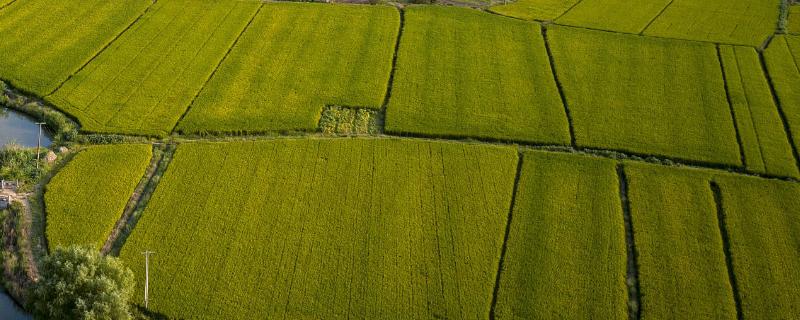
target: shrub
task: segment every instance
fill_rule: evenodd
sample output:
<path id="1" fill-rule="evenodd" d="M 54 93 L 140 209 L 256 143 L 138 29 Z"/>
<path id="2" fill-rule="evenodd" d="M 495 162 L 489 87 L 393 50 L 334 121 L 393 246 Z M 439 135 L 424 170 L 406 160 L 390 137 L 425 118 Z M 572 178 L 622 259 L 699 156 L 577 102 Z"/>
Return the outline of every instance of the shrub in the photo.
<path id="1" fill-rule="evenodd" d="M 133 273 L 122 264 L 117 258 L 102 256 L 95 250 L 89 247 L 72 246 L 67 248 L 58 248 L 50 255 L 43 259 L 41 271 L 42 278 L 35 284 L 31 294 L 31 307 L 34 317 L 48 319 L 131 319 L 128 301 L 132 294 L 134 283 Z"/>

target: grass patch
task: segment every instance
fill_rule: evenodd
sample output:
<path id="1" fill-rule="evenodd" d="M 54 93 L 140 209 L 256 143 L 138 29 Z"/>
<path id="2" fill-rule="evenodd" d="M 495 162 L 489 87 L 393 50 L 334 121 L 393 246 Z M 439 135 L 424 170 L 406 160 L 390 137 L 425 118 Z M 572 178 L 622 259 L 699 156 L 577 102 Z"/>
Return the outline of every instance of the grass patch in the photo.
<path id="1" fill-rule="evenodd" d="M 169 134 L 183 113 L 259 7 L 261 3 L 248 1 L 215 1 L 171 0 L 157 2 L 145 16 L 135 25 L 82 70 L 76 74 L 48 99 L 62 109 L 76 116 L 82 124 L 81 131 L 162 136 Z"/>
<path id="2" fill-rule="evenodd" d="M 729 95 L 736 119 L 738 129 L 741 139 L 747 169 L 759 173 L 766 173 L 772 175 L 796 177 L 800 176 L 790 143 L 784 130 L 782 120 L 770 91 L 769 85 L 761 67 L 758 54 L 753 48 L 728 46 L 721 46 L 719 50 L 726 76 Z"/>
<path id="3" fill-rule="evenodd" d="M 211 315 L 221 318 L 348 318 L 478 318 L 488 314 L 516 170 L 517 156 L 513 148 L 382 139 L 293 140 L 287 139 L 276 141 L 180 144 L 160 184 L 120 255 L 142 280 L 144 265 L 142 250 L 158 252 L 150 259 L 150 309 L 174 318 L 193 318 Z M 142 296 L 141 281 L 136 296 Z"/>
<path id="4" fill-rule="evenodd" d="M 794 183 L 767 180 L 745 177 L 724 176 L 716 179 L 720 185 L 727 229 L 730 237 L 731 259 L 741 299 L 743 319 L 795 319 L 800 317 L 800 251 L 800 219 L 800 186 Z"/>
<path id="5" fill-rule="evenodd" d="M 736 135 L 726 97 L 724 83 L 716 49 L 713 45 L 676 40 L 658 39 L 565 27 L 553 26 L 548 32 L 556 68 L 573 121 L 576 143 L 582 147 L 603 148 L 636 153 L 731 165 L 742 165 Z"/>
<path id="6" fill-rule="evenodd" d="M 356 108 L 336 106 L 326 106 L 323 110 L 319 125 L 319 129 L 323 134 L 336 135 L 353 135 L 376 134 L 381 133 L 383 124 L 383 117 L 380 111 L 366 108 Z"/>
<path id="7" fill-rule="evenodd" d="M 626 0 L 583 0 L 576 6 L 556 21 L 560 24 L 629 33 L 638 33 L 644 30 L 648 25 L 672 0 L 642 0 L 633 2 Z"/>
<path id="8" fill-rule="evenodd" d="M 675 0 L 643 33 L 646 35 L 733 44 L 755 46 L 761 45 L 775 30 L 780 10 L 780 0 L 724 0 L 718 1 L 696 0 Z"/>
<path id="9" fill-rule="evenodd" d="M 646 164 L 626 163 L 625 170 L 629 184 L 629 200 L 636 247 L 638 254 L 638 265 L 641 293 L 641 319 L 666 319 L 683 318 L 736 319 L 736 311 L 732 288 L 728 278 L 722 240 L 716 214 L 716 203 L 708 181 L 709 174 L 701 171 L 676 169 Z"/>
<path id="10" fill-rule="evenodd" d="M 567 318 L 574 319 L 624 319 L 627 315 L 626 306 L 627 296 L 625 280 L 626 267 L 625 234 L 615 166 L 616 162 L 612 160 L 544 152 L 526 152 L 523 156 L 523 166 L 519 182 L 498 295 L 496 318 L 519 319 Z"/>
<path id="11" fill-rule="evenodd" d="M 47 184 L 44 196 L 47 214 L 46 233 L 50 248 L 63 247 L 75 244 L 84 245 L 91 245 L 99 249 L 103 244 L 121 215 L 130 197 L 140 180 L 149 163 L 152 152 L 150 145 L 140 144 L 89 147 L 77 155 Z"/>
<path id="12" fill-rule="evenodd" d="M 4 35 L 4 40 L 0 42 L 0 56 L 4 60 L 0 67 L 0 77 L 15 87 L 42 96 L 49 94 L 71 75 L 77 71 L 107 44 L 130 25 L 151 4 L 150 0 L 111 1 L 99 0 L 74 1 L 26 0 L 17 1 L 0 11 L 0 34 Z"/>
<path id="13" fill-rule="evenodd" d="M 384 6 L 335 5 L 295 3 L 272 3 L 266 4 L 198 97 L 178 127 L 179 132 L 190 133 L 216 132 L 247 133 L 288 130 L 316 130 L 324 105 L 362 106 L 377 109 L 381 107 L 390 73 L 395 40 L 399 26 L 399 13 L 394 7 Z"/>
<path id="14" fill-rule="evenodd" d="M 555 20 L 581 0 L 519 0 L 509 4 L 493 6 L 488 10 L 499 14 L 526 20 L 541 20 L 548 21 Z"/>
<path id="15" fill-rule="evenodd" d="M 501 17 L 470 9 L 438 6 L 415 6 L 406 10 L 404 30 L 400 45 L 391 99 L 387 108 L 386 132 L 447 136 L 470 137 L 545 143 L 568 144 L 570 140 L 568 123 L 550 67 L 539 24 Z"/>

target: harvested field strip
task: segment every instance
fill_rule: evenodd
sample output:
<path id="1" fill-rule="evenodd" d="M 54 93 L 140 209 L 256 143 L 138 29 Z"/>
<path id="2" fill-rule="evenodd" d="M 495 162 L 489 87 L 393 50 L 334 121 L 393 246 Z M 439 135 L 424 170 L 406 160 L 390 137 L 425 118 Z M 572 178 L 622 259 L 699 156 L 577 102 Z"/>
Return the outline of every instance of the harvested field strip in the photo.
<path id="1" fill-rule="evenodd" d="M 736 310 L 723 252 L 723 246 L 715 211 L 716 205 L 708 181 L 709 174 L 703 171 L 679 170 L 651 165 L 626 163 L 625 168 L 629 189 L 629 201 L 638 257 L 638 266 L 641 294 L 641 319 L 693 318 L 736 318 Z"/>
<path id="2" fill-rule="evenodd" d="M 741 139 L 745 160 L 746 168 L 751 171 L 779 176 L 800 177 L 797 164 L 792 152 L 792 148 L 784 131 L 781 117 L 775 104 L 766 78 L 761 68 L 758 54 L 753 48 L 728 46 L 721 46 L 719 49 L 726 76 L 729 95 Z"/>
<path id="3" fill-rule="evenodd" d="M 252 133 L 287 130 L 316 130 L 322 109 L 326 105 L 360 106 L 377 109 L 381 107 L 390 73 L 394 46 L 399 24 L 399 13 L 395 8 L 387 6 L 332 5 L 296 3 L 268 3 L 259 13 L 201 92 L 177 128 L 179 132 L 188 133 L 220 132 L 235 133 Z"/>
<path id="4" fill-rule="evenodd" d="M 548 26 L 548 37 L 556 71 L 560 80 L 574 126 L 576 143 L 580 147 L 607 149 L 734 166 L 741 166 L 741 160 L 732 118 L 726 97 L 722 72 L 714 45 L 687 41 L 660 39 L 559 26 Z"/>
<path id="5" fill-rule="evenodd" d="M 624 230 L 615 164 L 613 160 L 543 152 L 525 152 L 508 242 L 508 247 L 502 271 L 495 317 L 500 320 L 522 318 L 627 319 L 625 273 L 626 263 Z"/>
<path id="6" fill-rule="evenodd" d="M 47 185 L 44 196 L 47 213 L 46 233 L 50 248 L 75 244 L 90 245 L 100 249 L 122 213 L 128 201 L 142 177 L 152 154 L 150 145 L 91 146 L 74 157 Z"/>
<path id="7" fill-rule="evenodd" d="M 184 144 L 178 147 L 175 157 L 120 255 L 141 279 L 144 261 L 140 252 L 146 249 L 158 252 L 150 261 L 150 309 L 177 318 L 346 318 L 485 318 L 489 311 L 518 159 L 514 148 L 387 139 L 281 140 L 261 142 L 211 143 Z"/>
<path id="8" fill-rule="evenodd" d="M 726 226 L 730 239 L 731 259 L 741 300 L 743 319 L 800 319 L 800 240 L 800 186 L 792 183 L 726 175 L 715 178 L 721 190 L 721 201 L 724 209 Z"/>
<path id="9" fill-rule="evenodd" d="M 760 46 L 775 30 L 779 14 L 780 0 L 720 0 L 716 1 L 694 0 L 674 0 L 670 6 L 642 33 L 645 35 L 672 38 L 754 46 Z"/>
<path id="10" fill-rule="evenodd" d="M 216 1 L 172 0 L 158 2 L 134 27 L 124 34 L 100 55 L 67 82 L 49 98 L 55 105 L 79 118 L 83 131 L 164 136 L 169 133 L 233 43 L 260 6 L 258 2 L 233 1 L 221 0 Z"/>
<path id="11" fill-rule="evenodd" d="M 800 90 L 797 85 L 800 81 L 800 36 L 790 36 L 780 35 L 775 37 L 766 50 L 763 57 L 766 68 L 777 97 L 778 105 L 780 111 L 785 122 L 785 129 L 787 134 L 792 140 L 795 152 L 795 157 L 798 157 L 797 151 L 800 147 Z"/>
<path id="12" fill-rule="evenodd" d="M 672 0 L 645 0 L 633 2 L 626 0 L 584 0 L 564 15 L 555 21 L 560 24 L 629 33 L 638 33 L 644 30 L 651 20 L 658 15 Z"/>
<path id="13" fill-rule="evenodd" d="M 405 11 L 405 28 L 400 45 L 391 98 L 387 107 L 386 131 L 398 134 L 453 137 L 465 137 L 520 141 L 539 143 L 568 144 L 570 140 L 568 125 L 549 63 L 539 24 L 497 16 L 470 9 L 436 6 L 413 6 Z"/>
<path id="14" fill-rule="evenodd" d="M 0 33 L 6 36 L 0 43 L 0 55 L 4 60 L 0 67 L 0 76 L 18 88 L 42 96 L 49 94 L 71 75 L 79 69 L 142 14 L 150 4 L 150 0 L 112 1 L 94 0 L 76 1 L 19 0 L 0 11 Z"/>
<path id="15" fill-rule="evenodd" d="M 513 3 L 491 7 L 488 11 L 507 16 L 527 20 L 534 20 L 549 21 L 554 20 L 566 12 L 571 8 L 580 2 L 580 0 L 519 0 Z"/>

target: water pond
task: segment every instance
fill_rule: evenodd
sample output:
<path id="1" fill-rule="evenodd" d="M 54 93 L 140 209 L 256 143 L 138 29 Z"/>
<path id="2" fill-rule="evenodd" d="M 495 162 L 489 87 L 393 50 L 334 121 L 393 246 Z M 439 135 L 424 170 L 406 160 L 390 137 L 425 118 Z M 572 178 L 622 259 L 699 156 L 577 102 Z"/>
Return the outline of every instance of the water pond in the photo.
<path id="1" fill-rule="evenodd" d="M 12 142 L 19 144 L 25 147 L 37 147 L 38 127 L 33 119 L 22 114 L 9 109 L 0 108 L 0 147 Z M 47 130 L 42 130 L 41 145 L 45 147 L 49 146 L 52 142 Z"/>
<path id="2" fill-rule="evenodd" d="M 29 320 L 33 319 L 32 316 L 27 313 L 18 306 L 5 291 L 0 290 L 0 319 L 7 320 Z"/>

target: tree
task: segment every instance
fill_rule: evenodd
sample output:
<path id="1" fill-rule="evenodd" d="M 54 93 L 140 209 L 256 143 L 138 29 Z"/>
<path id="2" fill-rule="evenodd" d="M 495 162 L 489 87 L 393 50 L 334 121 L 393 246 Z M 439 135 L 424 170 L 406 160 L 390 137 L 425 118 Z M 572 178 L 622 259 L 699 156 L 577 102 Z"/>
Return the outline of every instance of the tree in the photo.
<path id="1" fill-rule="evenodd" d="M 36 318 L 49 319 L 130 319 L 129 300 L 133 294 L 134 280 L 133 273 L 120 262 L 117 258 L 102 256 L 97 250 L 90 247 L 72 246 L 66 248 L 58 248 L 48 256 L 43 259 L 39 280 L 33 287 L 31 294 L 31 308 Z"/>

